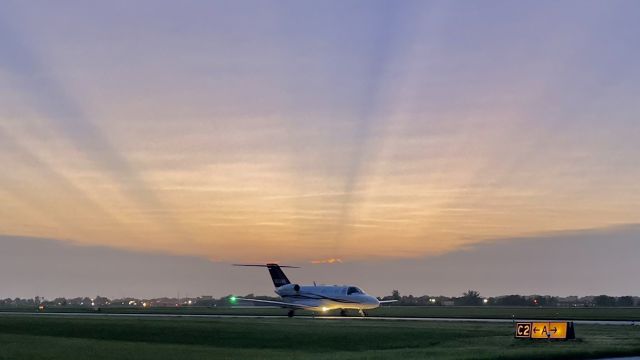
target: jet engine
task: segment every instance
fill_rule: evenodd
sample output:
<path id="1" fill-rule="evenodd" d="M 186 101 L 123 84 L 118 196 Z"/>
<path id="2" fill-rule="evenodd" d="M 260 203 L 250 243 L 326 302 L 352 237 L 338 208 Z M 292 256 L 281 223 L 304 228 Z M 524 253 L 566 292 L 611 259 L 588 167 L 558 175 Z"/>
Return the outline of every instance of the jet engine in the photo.
<path id="1" fill-rule="evenodd" d="M 300 285 L 296 284 L 289 284 L 281 286 L 277 289 L 277 293 L 280 295 L 298 295 L 301 289 Z"/>

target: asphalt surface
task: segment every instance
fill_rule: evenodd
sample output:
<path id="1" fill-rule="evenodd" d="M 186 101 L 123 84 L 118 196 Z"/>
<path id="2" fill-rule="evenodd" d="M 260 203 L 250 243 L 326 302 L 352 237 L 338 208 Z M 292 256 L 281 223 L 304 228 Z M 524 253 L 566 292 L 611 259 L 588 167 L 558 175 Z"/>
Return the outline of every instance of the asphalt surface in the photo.
<path id="1" fill-rule="evenodd" d="M 257 319 L 272 318 L 287 318 L 287 316 L 271 315 L 233 315 L 211 314 L 153 314 L 137 313 L 133 314 L 117 313 L 87 313 L 79 312 L 75 313 L 67 312 L 0 312 L 0 316 L 14 316 L 18 315 L 22 316 L 26 315 L 40 317 L 52 316 L 61 317 L 133 317 L 156 318 L 209 318 L 213 319 L 228 318 L 253 318 Z M 474 318 L 453 318 L 431 317 L 379 317 L 371 316 L 367 317 L 349 316 L 345 317 L 337 316 L 296 316 L 296 318 L 319 320 L 367 321 L 375 320 L 386 321 L 423 321 L 446 322 L 474 322 L 497 323 L 506 323 L 534 321 L 541 321 L 533 319 L 496 319 Z M 592 320 L 572 320 L 576 324 L 601 325 L 615 325 L 638 326 L 640 322 L 632 321 L 614 321 Z"/>

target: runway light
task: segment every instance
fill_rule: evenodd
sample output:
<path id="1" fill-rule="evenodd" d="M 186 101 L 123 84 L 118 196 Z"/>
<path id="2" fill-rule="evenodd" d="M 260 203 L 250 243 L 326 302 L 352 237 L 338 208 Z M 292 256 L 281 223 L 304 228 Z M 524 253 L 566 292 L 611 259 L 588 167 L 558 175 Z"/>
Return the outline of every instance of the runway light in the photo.
<path id="1" fill-rule="evenodd" d="M 486 299 L 483 299 L 483 303 L 486 304 L 488 303 L 488 299 L 484 298 Z"/>

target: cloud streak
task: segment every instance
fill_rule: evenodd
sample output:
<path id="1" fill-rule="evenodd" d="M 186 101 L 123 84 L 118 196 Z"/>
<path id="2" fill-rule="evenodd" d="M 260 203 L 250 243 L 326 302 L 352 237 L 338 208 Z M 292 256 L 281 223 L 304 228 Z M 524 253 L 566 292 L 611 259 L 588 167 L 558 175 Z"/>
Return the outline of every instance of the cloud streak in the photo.
<path id="1" fill-rule="evenodd" d="M 338 264 L 343 262 L 341 259 L 337 258 L 330 258 L 328 259 L 313 260 L 309 262 L 311 263 L 314 264 Z"/>

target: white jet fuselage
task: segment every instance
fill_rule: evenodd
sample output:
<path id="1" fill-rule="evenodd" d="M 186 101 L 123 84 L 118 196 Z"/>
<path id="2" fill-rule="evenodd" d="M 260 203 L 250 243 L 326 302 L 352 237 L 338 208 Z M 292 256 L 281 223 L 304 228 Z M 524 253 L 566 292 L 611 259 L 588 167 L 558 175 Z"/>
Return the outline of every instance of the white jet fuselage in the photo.
<path id="1" fill-rule="evenodd" d="M 297 284 L 287 284 L 276 288 L 275 291 L 285 302 L 304 306 L 308 309 L 314 311 L 327 311 L 337 309 L 344 309 L 365 310 L 374 309 L 380 306 L 380 302 L 376 297 L 367 294 L 355 286 L 326 285 L 312 286 L 301 286 Z"/>

